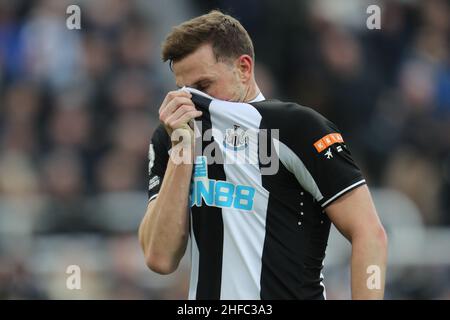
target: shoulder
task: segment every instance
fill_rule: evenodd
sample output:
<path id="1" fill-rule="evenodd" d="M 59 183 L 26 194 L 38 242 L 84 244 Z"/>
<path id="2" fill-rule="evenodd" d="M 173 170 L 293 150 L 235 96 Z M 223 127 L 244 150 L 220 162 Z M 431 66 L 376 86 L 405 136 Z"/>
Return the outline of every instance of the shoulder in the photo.
<path id="1" fill-rule="evenodd" d="M 252 103 L 262 116 L 262 122 L 264 123 L 264 127 L 273 129 L 277 128 L 281 130 L 289 132 L 294 131 L 298 134 L 309 136 L 314 137 L 328 131 L 337 131 L 338 129 L 334 124 L 321 114 L 315 110 L 309 107 L 303 106 L 294 102 L 284 102 L 277 100 L 266 100 L 256 103 Z"/>

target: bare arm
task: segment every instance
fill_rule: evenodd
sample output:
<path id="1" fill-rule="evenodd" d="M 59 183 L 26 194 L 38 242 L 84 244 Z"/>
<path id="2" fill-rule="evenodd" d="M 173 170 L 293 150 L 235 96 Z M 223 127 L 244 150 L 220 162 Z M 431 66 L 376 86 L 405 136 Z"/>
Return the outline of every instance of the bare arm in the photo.
<path id="1" fill-rule="evenodd" d="M 145 256 L 147 266 L 157 273 L 168 274 L 176 270 L 181 259 L 185 253 L 188 237 L 189 218 L 188 213 L 188 198 L 193 165 L 193 131 L 186 123 L 193 118 L 198 117 L 202 113 L 194 109 L 189 93 L 177 91 L 168 94 L 160 109 L 160 120 L 164 123 L 169 135 L 176 133 L 184 138 L 177 144 L 178 139 L 172 136 L 172 150 L 158 195 L 154 200 L 149 202 L 145 215 L 139 227 L 139 240 Z"/>
<path id="2" fill-rule="evenodd" d="M 351 277 L 352 299 L 383 299 L 386 268 L 387 250 L 387 237 L 383 227 L 379 219 L 372 201 L 368 188 L 364 185 L 352 191 L 338 199 L 327 208 L 326 211 L 331 220 L 337 228 L 352 244 L 351 272 Z M 376 281 L 374 281 L 375 287 L 368 286 L 368 280 L 374 269 L 370 268 L 374 268 L 380 271 L 379 289 L 376 288 Z"/>
<path id="3" fill-rule="evenodd" d="M 153 271 L 164 274 L 170 273 L 176 270 L 179 262 L 183 256 L 185 251 L 188 237 L 188 201 L 189 187 L 192 171 L 192 164 L 176 164 L 170 159 L 167 168 L 160 191 L 156 199 L 149 202 L 146 213 L 141 223 L 139 230 L 139 239 L 146 258 L 146 263 Z"/>

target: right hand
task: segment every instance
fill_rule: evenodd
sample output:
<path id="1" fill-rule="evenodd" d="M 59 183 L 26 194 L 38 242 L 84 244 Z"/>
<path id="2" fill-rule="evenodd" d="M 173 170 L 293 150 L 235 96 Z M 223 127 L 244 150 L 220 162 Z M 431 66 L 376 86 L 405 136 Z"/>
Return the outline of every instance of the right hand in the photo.
<path id="1" fill-rule="evenodd" d="M 202 115 L 202 112 L 197 110 L 191 100 L 192 95 L 188 92 L 180 90 L 176 91 L 172 91 L 167 94 L 159 109 L 159 116 L 160 120 L 164 125 L 169 136 L 171 136 L 174 130 L 180 129 L 185 130 L 189 130 L 189 134 L 193 137 L 193 129 L 188 124 L 189 121 Z"/>

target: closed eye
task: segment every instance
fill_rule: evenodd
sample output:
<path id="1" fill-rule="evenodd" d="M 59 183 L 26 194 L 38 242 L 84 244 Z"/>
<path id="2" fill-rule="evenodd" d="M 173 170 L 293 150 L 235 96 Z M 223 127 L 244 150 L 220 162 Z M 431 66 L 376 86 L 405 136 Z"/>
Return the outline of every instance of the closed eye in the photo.
<path id="1" fill-rule="evenodd" d="M 197 89 L 200 91 L 204 92 L 209 86 L 197 86 Z"/>
<path id="2" fill-rule="evenodd" d="M 210 81 L 206 81 L 202 80 L 204 81 L 199 81 L 196 83 L 195 83 L 193 87 L 200 91 L 204 92 L 209 88 L 211 84 Z"/>

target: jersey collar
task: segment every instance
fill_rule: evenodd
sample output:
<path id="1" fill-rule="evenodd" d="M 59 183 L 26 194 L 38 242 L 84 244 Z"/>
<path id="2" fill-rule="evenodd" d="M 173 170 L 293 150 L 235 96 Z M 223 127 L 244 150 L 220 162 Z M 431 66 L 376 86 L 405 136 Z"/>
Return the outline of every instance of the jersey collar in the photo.
<path id="1" fill-rule="evenodd" d="M 265 97 L 264 96 L 260 91 L 259 94 L 252 100 L 247 103 L 259 102 L 265 100 Z"/>

